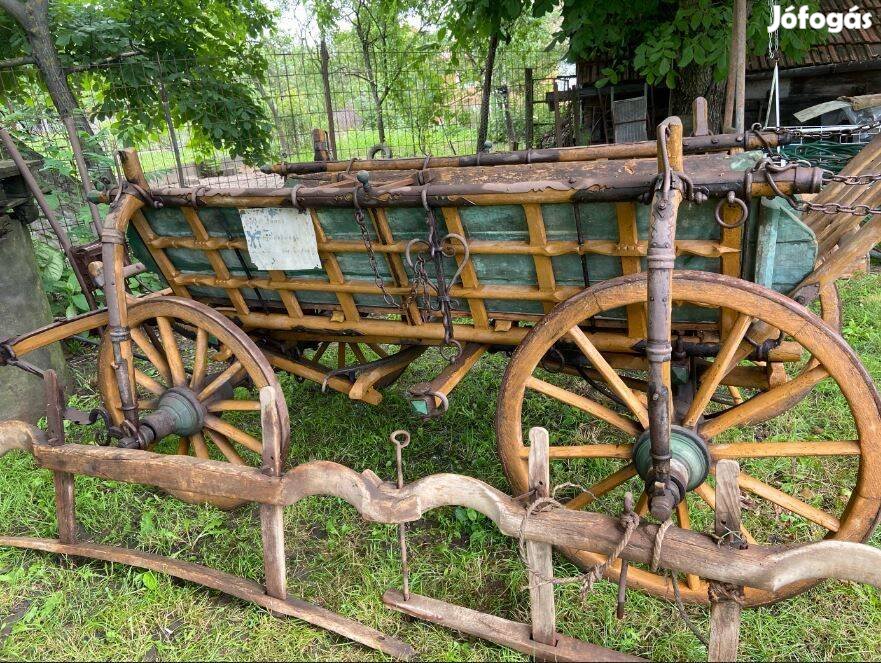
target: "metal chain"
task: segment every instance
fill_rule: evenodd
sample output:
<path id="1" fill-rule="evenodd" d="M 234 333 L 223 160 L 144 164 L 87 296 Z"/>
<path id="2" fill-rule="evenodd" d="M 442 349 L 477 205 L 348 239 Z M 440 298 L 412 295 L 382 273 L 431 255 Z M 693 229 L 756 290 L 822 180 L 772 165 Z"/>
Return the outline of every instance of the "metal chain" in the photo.
<path id="1" fill-rule="evenodd" d="M 452 314 L 452 307 L 449 291 L 461 271 L 461 267 L 447 284 L 443 262 L 447 255 L 442 244 L 446 239 L 453 238 L 459 239 L 465 247 L 467 253 L 461 265 L 468 261 L 467 244 L 458 235 L 452 234 L 443 239 L 439 239 L 434 211 L 427 203 L 427 197 L 423 194 L 423 202 L 426 212 L 426 221 L 429 231 L 427 240 L 419 239 L 411 240 L 407 248 L 407 260 L 413 270 L 414 276 L 410 284 L 410 292 L 398 302 L 388 290 L 378 268 L 375 250 L 368 230 L 364 212 L 358 201 L 358 191 L 364 185 L 357 185 L 353 191 L 354 218 L 359 228 L 362 240 L 365 246 L 375 285 L 380 289 L 385 302 L 389 305 L 400 309 L 402 313 L 407 313 L 409 305 L 416 300 L 419 309 L 430 315 L 433 310 L 441 312 L 444 329 L 443 346 L 455 346 L 460 352 L 461 344 L 453 338 L 454 329 Z M 415 260 L 410 260 L 410 247 L 415 243 L 425 243 L 428 249 L 428 255 L 435 264 L 435 285 L 432 285 L 425 266 L 426 254 L 421 251 Z M 437 307 L 431 305 L 432 289 L 438 302 Z M 420 291 L 422 302 L 418 303 Z M 457 353 L 448 360 L 455 359 Z"/>
<path id="2" fill-rule="evenodd" d="M 410 293 L 406 298 L 402 297 L 399 304 L 385 286 L 385 282 L 379 272 L 379 265 L 376 260 L 376 252 L 373 248 L 373 243 L 370 238 L 370 234 L 367 229 L 367 223 L 364 219 L 364 211 L 358 201 L 358 186 L 352 193 L 352 201 L 355 206 L 355 220 L 361 233 L 361 238 L 367 251 L 367 259 L 370 263 L 370 268 L 373 272 L 373 281 L 382 293 L 382 297 L 386 304 L 398 308 L 403 312 L 407 312 L 407 307 L 414 298 L 418 283 L 414 282 L 410 287 Z"/>
<path id="3" fill-rule="evenodd" d="M 788 136 L 794 138 L 811 138 L 811 139 L 836 137 L 844 136 L 849 137 L 866 133 L 875 129 L 881 128 L 881 121 L 873 121 L 873 122 L 848 128 L 837 128 L 821 129 L 817 131 L 804 131 L 797 128 L 790 128 L 778 126 L 762 126 L 760 122 L 752 125 L 750 130 L 754 132 L 761 132 L 774 133 L 780 136 Z"/>
<path id="4" fill-rule="evenodd" d="M 868 186 L 881 181 L 881 174 L 878 173 L 849 176 L 833 173 L 832 171 L 824 170 L 823 177 L 823 183 L 836 182 L 846 185 L 855 185 Z"/>
<path id="5" fill-rule="evenodd" d="M 778 164 L 768 158 L 756 163 L 755 172 L 760 170 L 764 173 L 766 180 L 776 195 L 785 199 L 794 210 L 801 212 L 819 212 L 825 214 L 847 214 L 858 216 L 881 215 L 881 207 L 871 207 L 865 204 L 848 205 L 836 202 L 818 203 L 797 200 L 793 195 L 783 193 L 772 176 L 797 167 L 797 163 Z M 881 182 L 881 175 L 872 174 L 857 177 L 864 178 L 869 178 L 868 183 Z M 863 182 L 852 182 L 852 184 L 863 184 Z"/>

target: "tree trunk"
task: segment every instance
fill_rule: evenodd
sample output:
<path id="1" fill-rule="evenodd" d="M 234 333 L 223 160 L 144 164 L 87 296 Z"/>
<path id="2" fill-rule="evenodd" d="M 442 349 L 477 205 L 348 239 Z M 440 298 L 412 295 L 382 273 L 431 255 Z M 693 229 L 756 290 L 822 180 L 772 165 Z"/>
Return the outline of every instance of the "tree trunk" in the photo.
<path id="1" fill-rule="evenodd" d="M 355 22 L 356 33 L 360 42 L 367 80 L 376 113 L 379 143 L 384 145 L 386 140 L 384 122 L 384 117 L 382 105 L 382 100 L 379 93 L 378 85 L 371 55 L 369 34 L 362 30 L 360 20 Z"/>
<path id="2" fill-rule="evenodd" d="M 692 103 L 696 97 L 702 96 L 707 99 L 708 113 L 708 123 L 711 132 L 718 133 L 721 129 L 721 122 L 724 103 L 724 85 L 714 80 L 712 67 L 696 65 L 692 63 L 681 72 L 679 83 L 676 89 L 671 90 L 671 106 L 672 114 L 680 116 L 686 124 L 690 126 Z"/>
<path id="3" fill-rule="evenodd" d="M 487 139 L 488 127 L 489 106 L 492 87 L 492 82 L 494 63 L 499 39 L 497 34 L 493 34 L 490 39 L 484 71 L 484 77 L 480 111 L 477 141 L 477 152 L 483 151 L 485 143 Z"/>
<path id="4" fill-rule="evenodd" d="M 50 30 L 48 15 L 48 0 L 30 0 L 24 5 L 26 20 L 20 24 L 27 36 L 35 64 L 41 73 L 48 92 L 61 118 L 73 117 L 78 130 L 93 135 L 92 128 L 80 110 L 77 102 L 69 86 L 66 75 L 57 54 Z"/>
<path id="5" fill-rule="evenodd" d="M 379 143 L 385 145 L 386 141 L 384 122 L 384 114 L 374 70 L 368 46 L 364 46 L 363 50 L 365 61 L 365 66 L 371 94 L 374 103 L 376 114 Z"/>

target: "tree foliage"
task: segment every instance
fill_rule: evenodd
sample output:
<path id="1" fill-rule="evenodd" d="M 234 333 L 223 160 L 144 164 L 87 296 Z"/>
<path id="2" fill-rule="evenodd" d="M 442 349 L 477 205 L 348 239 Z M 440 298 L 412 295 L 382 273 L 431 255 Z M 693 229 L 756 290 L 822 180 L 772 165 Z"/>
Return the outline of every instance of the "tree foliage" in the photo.
<path id="1" fill-rule="evenodd" d="M 93 119 L 105 121 L 123 141 L 133 145 L 165 126 L 162 98 L 164 93 L 174 124 L 188 127 L 191 147 L 204 154 L 215 148 L 255 163 L 268 153 L 271 126 L 252 82 L 262 80 L 267 66 L 261 43 L 274 22 L 274 14 L 259 0 L 103 0 L 99 3 L 82 0 L 58 0 L 50 4 L 50 30 L 59 59 L 68 73 L 68 82 L 83 109 Z M 29 55 L 32 48 L 25 32 L 8 14 L 0 13 L 0 57 L 10 59 Z M 3 72 L 2 86 L 9 96 L 25 92 L 28 73 L 19 68 Z"/>
<path id="2" fill-rule="evenodd" d="M 569 59 L 601 60 L 609 63 L 597 85 L 614 84 L 630 72 L 646 79 L 650 84 L 676 88 L 684 72 L 691 64 L 712 68 L 716 80 L 723 80 L 727 74 L 733 2 L 714 0 L 631 0 L 627 2 L 611 2 L 607 0 L 555 0 L 453 0 L 455 10 L 447 14 L 450 32 L 455 38 L 466 40 L 477 34 L 486 35 L 495 31 L 506 37 L 506 26 L 521 15 L 543 16 L 559 11 L 562 20 L 554 38 L 557 43 L 567 45 Z M 764 2 L 753 2 L 750 7 L 747 31 L 748 51 L 753 54 L 766 53 L 768 42 L 769 6 Z M 782 30 L 778 40 L 781 54 L 798 60 L 811 46 L 826 40 L 825 30 Z M 802 4 L 816 9 L 819 0 L 810 0 Z"/>

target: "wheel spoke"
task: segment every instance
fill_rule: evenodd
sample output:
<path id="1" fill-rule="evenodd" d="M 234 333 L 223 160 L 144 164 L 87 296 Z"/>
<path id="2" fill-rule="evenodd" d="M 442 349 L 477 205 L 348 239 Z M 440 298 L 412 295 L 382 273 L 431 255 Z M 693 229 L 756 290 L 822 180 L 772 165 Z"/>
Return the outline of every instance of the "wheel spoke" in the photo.
<path id="1" fill-rule="evenodd" d="M 360 364 L 364 364 L 368 363 L 368 361 L 360 347 L 358 343 L 350 344 L 351 349 L 357 360 Z"/>
<path id="2" fill-rule="evenodd" d="M 785 409 L 797 403 L 817 384 L 830 375 L 823 366 L 819 366 L 802 373 L 794 379 L 771 389 L 727 410 L 719 415 L 705 421 L 699 432 L 707 439 L 714 437 L 731 428 L 756 417 L 760 418 L 761 412 L 766 410 L 777 411 L 781 407 L 781 403 L 786 404 Z"/>
<path id="3" fill-rule="evenodd" d="M 138 406 L 139 410 L 155 410 L 158 406 L 159 399 L 138 399 Z"/>
<path id="4" fill-rule="evenodd" d="M 635 506 L 635 513 L 641 517 L 645 515 L 648 511 L 648 495 L 644 490 L 640 495 Z"/>
<path id="5" fill-rule="evenodd" d="M 860 445 L 858 440 L 851 441 L 823 441 L 735 442 L 708 446 L 713 460 L 751 458 L 796 457 L 803 456 L 860 456 Z"/>
<path id="6" fill-rule="evenodd" d="M 706 482 L 697 487 L 693 492 L 708 505 L 711 509 L 715 511 L 715 506 L 716 502 L 715 497 L 715 490 Z M 741 523 L 741 534 L 749 544 L 756 544 L 757 542 L 750 532 Z"/>
<path id="7" fill-rule="evenodd" d="M 615 370 L 602 355 L 579 327 L 575 326 L 570 330 L 569 334 L 584 355 L 612 389 L 636 417 L 644 428 L 648 428 L 648 414 L 646 409 L 633 392 L 624 382 Z"/>
<path id="8" fill-rule="evenodd" d="M 597 444 L 587 445 L 553 446 L 549 447 L 549 459 L 603 458 L 609 458 L 631 460 L 633 444 L 625 443 L 623 444 Z M 521 458 L 528 458 L 529 447 L 523 447 L 520 451 Z"/>
<path id="9" fill-rule="evenodd" d="M 173 386 L 184 386 L 186 383 L 186 373 L 171 323 L 167 318 L 161 317 L 157 317 L 156 319 L 166 358 L 171 375 Z"/>
<path id="10" fill-rule="evenodd" d="M 208 332 L 200 328 L 197 331 L 192 374 L 190 382 L 190 388 L 196 391 L 200 389 L 204 381 L 207 368 L 208 358 Z"/>
<path id="11" fill-rule="evenodd" d="M 801 516 L 833 532 L 839 531 L 840 522 L 837 518 L 828 513 L 810 505 L 741 471 L 738 480 L 738 484 L 741 488 L 767 500 L 786 510 Z"/>
<path id="12" fill-rule="evenodd" d="M 161 396 L 167 389 L 157 381 L 139 369 L 135 368 L 134 371 L 136 384 L 156 395 Z"/>
<path id="13" fill-rule="evenodd" d="M 189 441 L 195 453 L 196 457 L 203 459 L 209 459 L 210 457 L 202 432 L 198 432 L 188 437 Z"/>
<path id="14" fill-rule="evenodd" d="M 161 352 L 158 351 L 141 327 L 133 327 L 130 331 L 132 339 L 143 354 L 165 380 L 171 383 L 171 374 L 167 363 Z"/>
<path id="15" fill-rule="evenodd" d="M 260 411 L 261 405 L 259 401 L 243 400 L 234 400 L 219 400 L 208 403 L 207 408 L 209 412 L 238 411 Z"/>
<path id="16" fill-rule="evenodd" d="M 246 463 L 237 452 L 230 441 L 222 434 L 216 431 L 211 431 L 209 438 L 215 445 L 231 463 L 239 465 L 245 465 Z"/>
<path id="17" fill-rule="evenodd" d="M 190 442 L 189 438 L 185 437 L 181 437 L 178 442 L 177 453 L 179 455 L 190 455 Z"/>
<path id="18" fill-rule="evenodd" d="M 225 384 L 236 378 L 243 370 L 243 366 L 239 361 L 235 361 L 202 390 L 198 395 L 198 400 L 203 401 L 207 399 L 221 388 Z"/>
<path id="19" fill-rule="evenodd" d="M 585 507 L 595 500 L 617 487 L 636 475 L 635 464 L 629 463 L 614 473 L 601 480 L 567 502 L 564 506 L 570 509 L 580 509 Z"/>
<path id="20" fill-rule="evenodd" d="M 526 386 L 545 395 L 579 409 L 605 421 L 632 436 L 638 435 L 641 431 L 635 422 L 594 401 L 547 382 L 531 376 L 526 380 Z"/>
<path id="21" fill-rule="evenodd" d="M 211 430 L 219 433 L 232 440 L 241 444 L 249 449 L 258 453 L 262 452 L 262 443 L 257 439 L 226 421 L 209 413 L 205 418 L 205 426 Z"/>
<path id="22" fill-rule="evenodd" d="M 370 349 L 381 358 L 384 358 L 388 356 L 388 354 L 380 345 L 376 344 L 366 344 Z"/>
<path id="23" fill-rule="evenodd" d="M 345 367 L 346 355 L 346 348 L 347 344 L 340 342 L 337 345 L 337 368 L 341 369 Z"/>
<path id="24" fill-rule="evenodd" d="M 330 346 L 330 343 L 325 342 L 321 342 L 317 348 L 311 359 L 314 362 L 318 362 L 325 353 Z"/>
<path id="25" fill-rule="evenodd" d="M 744 403 L 744 399 L 739 388 L 732 385 L 728 385 L 727 388 L 736 406 L 737 405 Z"/>
<path id="26" fill-rule="evenodd" d="M 679 527 L 683 529 L 692 530 L 689 509 L 686 500 L 683 499 L 677 506 L 676 509 L 677 518 Z M 701 585 L 701 581 L 698 575 L 691 574 L 686 575 L 686 582 L 690 589 L 695 590 L 699 589 Z"/>
<path id="27" fill-rule="evenodd" d="M 692 427 L 706 408 L 732 363 L 735 354 L 739 348 L 753 320 L 750 316 L 740 314 L 731 328 L 727 337 L 721 347 L 715 360 L 706 371 L 702 377 L 699 388 L 684 418 L 682 426 Z"/>

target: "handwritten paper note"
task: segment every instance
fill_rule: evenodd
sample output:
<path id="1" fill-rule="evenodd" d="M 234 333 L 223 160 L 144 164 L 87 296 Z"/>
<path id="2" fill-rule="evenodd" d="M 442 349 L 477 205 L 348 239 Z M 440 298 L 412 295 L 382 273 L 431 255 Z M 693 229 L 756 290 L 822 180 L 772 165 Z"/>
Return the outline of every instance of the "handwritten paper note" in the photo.
<path id="1" fill-rule="evenodd" d="M 299 270 L 320 269 L 321 265 L 314 228 L 309 214 L 293 208 L 248 208 L 240 210 L 242 224 L 251 260 L 260 270 Z"/>

